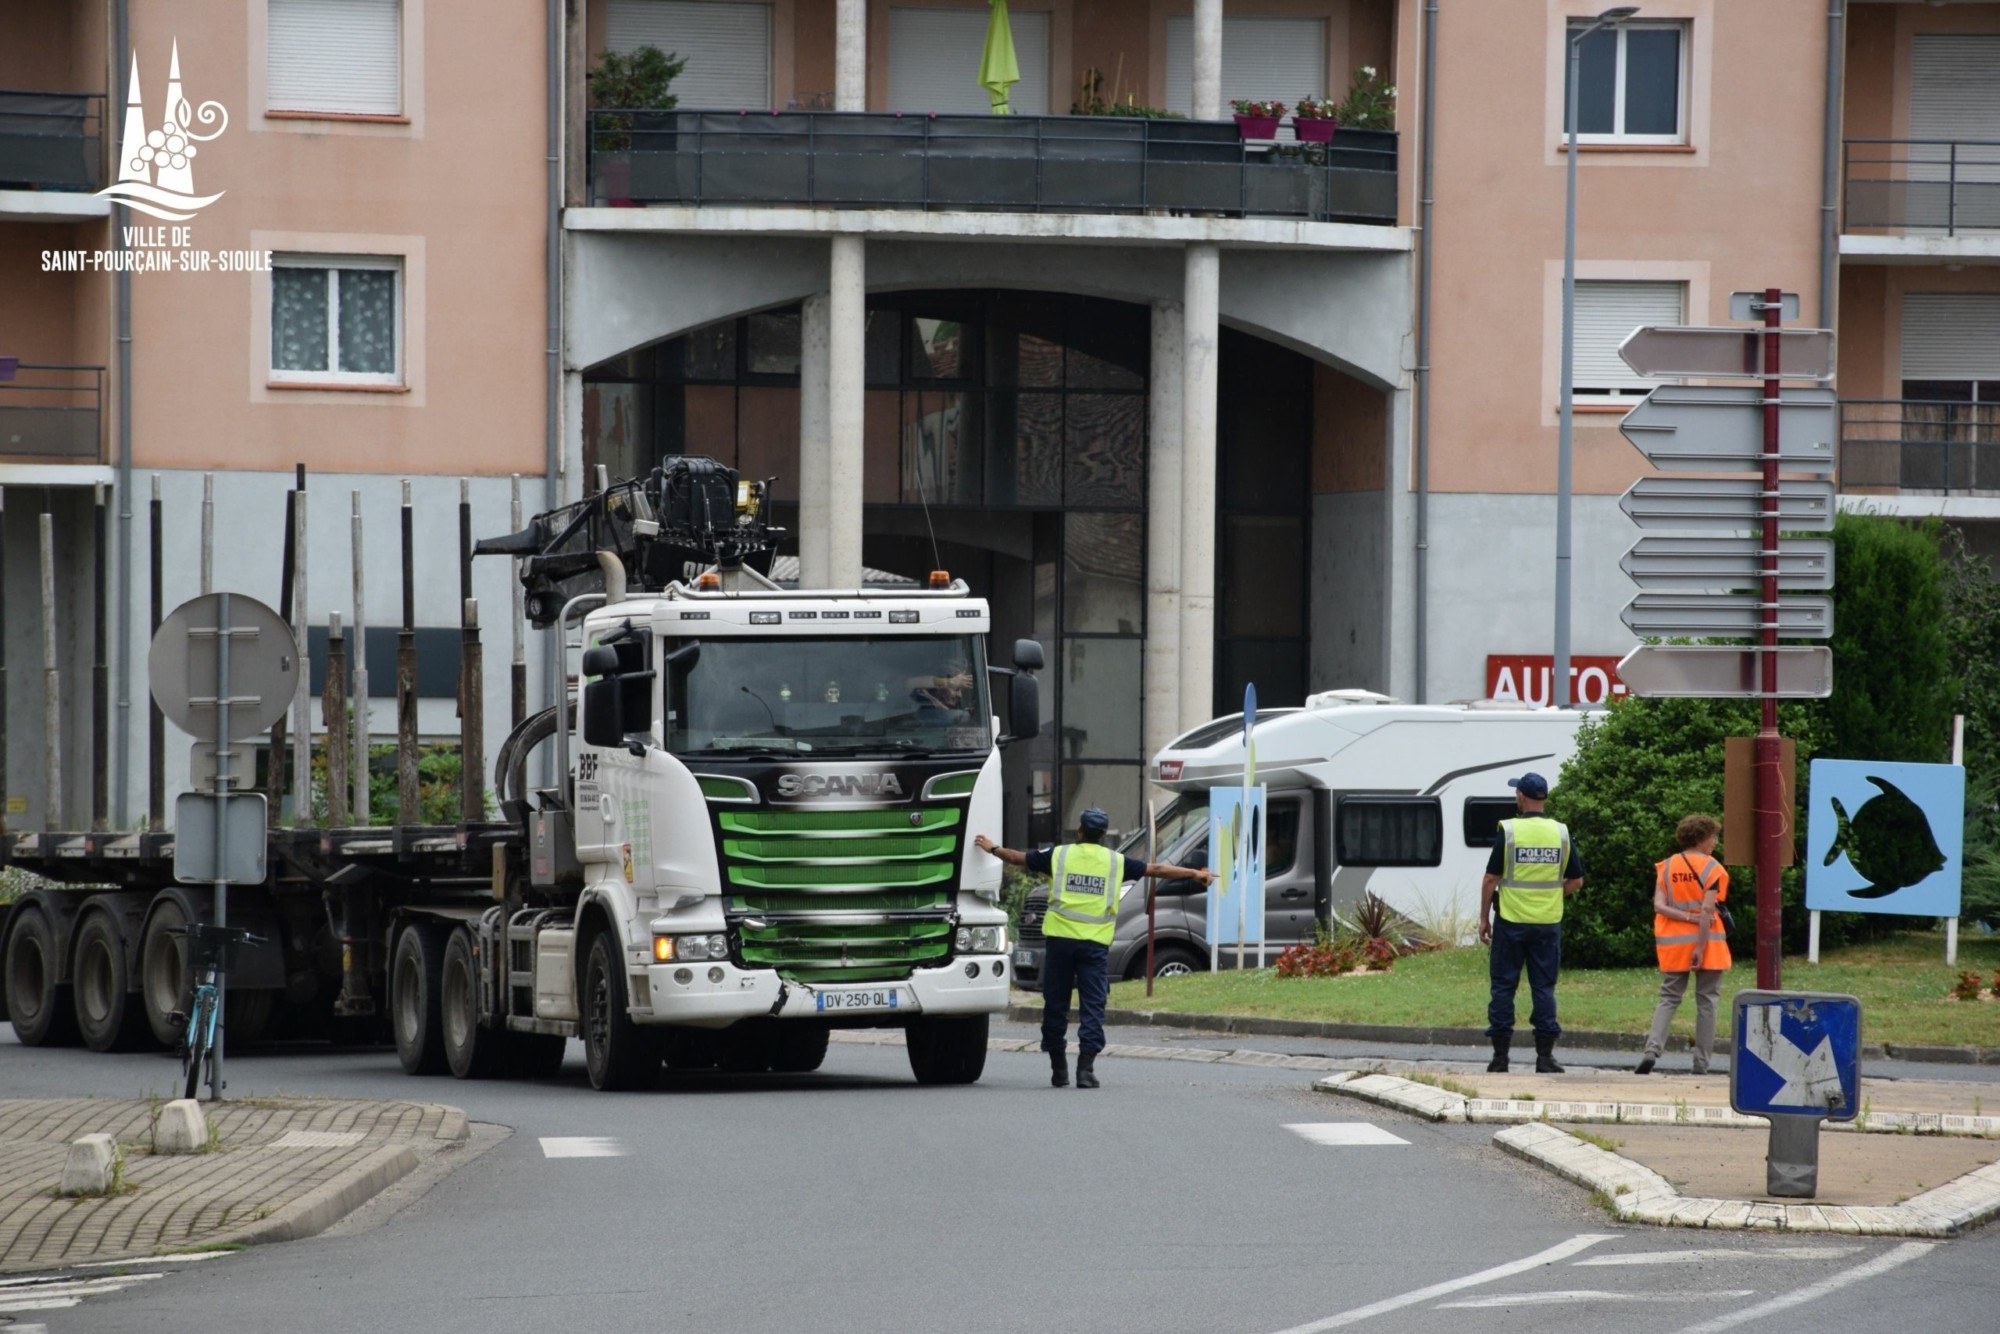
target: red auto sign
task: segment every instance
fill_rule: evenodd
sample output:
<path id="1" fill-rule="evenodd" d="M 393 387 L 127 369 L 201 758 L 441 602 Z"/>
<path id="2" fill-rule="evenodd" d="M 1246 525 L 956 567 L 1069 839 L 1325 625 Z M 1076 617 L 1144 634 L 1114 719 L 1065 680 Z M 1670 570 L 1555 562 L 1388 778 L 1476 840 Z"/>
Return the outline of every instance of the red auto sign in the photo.
<path id="1" fill-rule="evenodd" d="M 1553 654 L 1519 655 L 1489 654 L 1487 659 L 1486 692 L 1491 699 L 1524 702 L 1534 707 L 1548 707 L 1552 702 Z M 1572 656 L 1570 664 L 1570 697 L 1577 704 L 1604 704 L 1609 698 L 1626 696 L 1627 690 L 1616 673 L 1617 656 Z"/>

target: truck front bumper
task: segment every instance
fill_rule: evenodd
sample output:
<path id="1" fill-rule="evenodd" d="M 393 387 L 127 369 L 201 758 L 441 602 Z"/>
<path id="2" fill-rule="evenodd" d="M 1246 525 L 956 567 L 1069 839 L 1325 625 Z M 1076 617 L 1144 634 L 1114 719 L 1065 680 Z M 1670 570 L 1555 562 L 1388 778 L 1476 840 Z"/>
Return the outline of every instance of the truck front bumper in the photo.
<path id="1" fill-rule="evenodd" d="M 939 967 L 916 970 L 902 982 L 808 984 L 784 981 L 774 969 L 745 970 L 725 961 L 711 964 L 654 964 L 645 968 L 651 1009 L 635 1004 L 631 1016 L 636 1022 L 721 1027 L 749 1018 L 812 1019 L 830 1017 L 821 1009 L 818 994 L 899 989 L 910 1008 L 839 1011 L 839 1018 L 852 1026 L 897 1026 L 918 1015 L 959 1015 L 1004 1012 L 1008 1005 L 1011 961 L 1002 955 L 965 955 Z"/>

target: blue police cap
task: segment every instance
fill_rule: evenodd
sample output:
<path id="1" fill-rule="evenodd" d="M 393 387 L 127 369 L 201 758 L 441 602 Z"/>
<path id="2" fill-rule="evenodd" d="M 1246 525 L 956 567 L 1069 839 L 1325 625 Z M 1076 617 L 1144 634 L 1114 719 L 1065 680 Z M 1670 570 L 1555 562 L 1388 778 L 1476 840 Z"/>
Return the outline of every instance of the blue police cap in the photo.
<path id="1" fill-rule="evenodd" d="M 1541 775 L 1534 772 L 1528 772 L 1519 777 L 1507 780 L 1507 786 L 1516 789 L 1523 795 L 1532 799 L 1542 799 L 1547 797 L 1549 790 L 1548 781 Z"/>
<path id="2" fill-rule="evenodd" d="M 1082 812 L 1079 818 L 1079 828 L 1088 831 L 1107 832 L 1109 828 L 1109 818 L 1107 813 L 1100 808 L 1092 807 Z"/>

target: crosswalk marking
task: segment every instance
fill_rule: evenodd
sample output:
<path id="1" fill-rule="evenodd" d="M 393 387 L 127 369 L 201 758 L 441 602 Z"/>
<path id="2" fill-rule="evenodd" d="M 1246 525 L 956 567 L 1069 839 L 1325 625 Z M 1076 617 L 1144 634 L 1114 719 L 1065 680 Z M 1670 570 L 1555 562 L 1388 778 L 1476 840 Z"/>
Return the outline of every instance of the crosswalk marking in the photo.
<path id="1" fill-rule="evenodd" d="M 1463 1289 L 1497 1281 L 1538 1268 L 1556 1264 L 1601 1242 L 1617 1240 L 1617 1234 L 1580 1234 L 1528 1257 L 1432 1285 L 1286 1330 L 1281 1334 L 1313 1334 L 1358 1323 L 1388 1312 L 1419 1304 Z"/>
<path id="2" fill-rule="evenodd" d="M 1491 1295 L 1440 1304 L 1437 1309 L 1482 1309 L 1561 1305 L 1606 1302 L 1661 1304 L 1683 1304 L 1755 1296 L 1755 1290 L 1719 1290 L 1703 1289 L 1696 1291 L 1648 1293 L 1633 1293 L 1598 1290 L 1571 1290 Z"/>
<path id="3" fill-rule="evenodd" d="M 1837 1258 L 1859 1252 L 1859 1246 L 1797 1246 L 1784 1248 L 1760 1249 L 1693 1248 L 1671 1251 L 1604 1255 L 1585 1258 L 1574 1262 L 1578 1266 L 1627 1266 L 1696 1263 L 1723 1260 L 1749 1260 L 1759 1262 L 1770 1260 L 1818 1261 Z"/>
<path id="4" fill-rule="evenodd" d="M 590 1158 L 623 1156 L 627 1151 L 618 1139 L 611 1137 L 541 1137 L 539 1141 L 545 1156 L 550 1159 L 569 1158 Z"/>
<path id="5" fill-rule="evenodd" d="M 117 1291 L 141 1282 L 162 1277 L 158 1272 L 106 1278 L 71 1281 L 60 1277 L 10 1280 L 5 1288 L 0 1288 L 0 1314 L 11 1315 L 15 1313 L 64 1309 L 78 1305 L 87 1297 Z"/>
<path id="6" fill-rule="evenodd" d="M 1815 1283 L 1689 1327 L 1679 1334 L 1716 1334 L 1743 1324 L 1758 1321 L 1792 1307 L 1816 1300 L 1851 1284 L 1871 1278 L 1935 1250 L 1937 1243 L 1923 1242 L 1906 1242 L 1864 1263 Z"/>
<path id="7" fill-rule="evenodd" d="M 1337 1122 L 1333 1123 L 1306 1123 L 1288 1124 L 1284 1127 L 1312 1143 L 1332 1147 L 1408 1145 L 1408 1141 L 1368 1122 Z"/>

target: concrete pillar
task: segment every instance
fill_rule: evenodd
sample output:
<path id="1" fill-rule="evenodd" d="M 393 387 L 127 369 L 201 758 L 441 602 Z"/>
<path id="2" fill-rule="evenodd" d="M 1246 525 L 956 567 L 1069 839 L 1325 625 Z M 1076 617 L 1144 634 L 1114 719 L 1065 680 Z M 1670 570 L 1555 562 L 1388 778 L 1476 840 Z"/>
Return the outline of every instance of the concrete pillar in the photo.
<path id="1" fill-rule="evenodd" d="M 1181 305 L 1173 301 L 1157 301 L 1152 304 L 1148 462 L 1148 522 L 1146 635 L 1143 660 L 1143 747 L 1148 760 L 1181 731 L 1180 691 L 1183 386 L 1184 335 Z"/>
<path id="2" fill-rule="evenodd" d="M 865 111 L 867 107 L 866 58 L 867 40 L 867 0 L 836 0 L 835 109 L 839 111 Z"/>
<path id="3" fill-rule="evenodd" d="M 1222 27 L 1223 7 L 1222 0 L 1194 0 L 1192 22 L 1193 65 L 1192 88 L 1192 118 L 1198 120 L 1217 120 L 1222 118 L 1221 77 Z"/>
<path id="4" fill-rule="evenodd" d="M 1181 555 L 1180 710 L 1183 729 L 1210 718 L 1213 699 L 1215 545 L 1218 483 L 1216 454 L 1219 320 L 1219 249 L 1212 243 L 1194 243 L 1186 247 L 1183 312 L 1183 393 L 1182 486 L 1179 533 Z"/>
<path id="5" fill-rule="evenodd" d="M 805 297 L 801 312 L 799 519 L 800 587 L 819 588 L 828 586 L 831 560 L 829 542 L 831 479 L 829 416 L 830 299 L 825 292 Z"/>
<path id="6" fill-rule="evenodd" d="M 839 588 L 859 587 L 862 580 L 865 368 L 866 294 L 865 243 L 860 235 L 836 235 L 831 242 L 827 368 L 828 469 L 827 500 L 828 585 Z"/>

